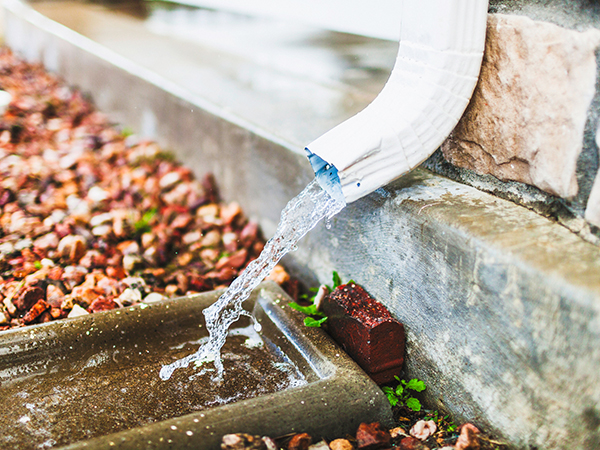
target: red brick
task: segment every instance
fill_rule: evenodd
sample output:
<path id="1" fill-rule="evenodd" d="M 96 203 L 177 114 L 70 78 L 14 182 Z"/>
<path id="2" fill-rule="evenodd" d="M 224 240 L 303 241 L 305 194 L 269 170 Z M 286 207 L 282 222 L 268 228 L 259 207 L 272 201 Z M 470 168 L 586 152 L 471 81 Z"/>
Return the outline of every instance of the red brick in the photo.
<path id="1" fill-rule="evenodd" d="M 394 380 L 394 375 L 399 375 L 404 361 L 405 335 L 403 325 L 391 316 L 388 310 L 380 303 L 374 299 L 359 285 L 352 283 L 338 287 L 323 300 L 322 309 L 328 317 L 327 324 L 327 329 L 330 334 L 359 365 L 380 385 Z"/>

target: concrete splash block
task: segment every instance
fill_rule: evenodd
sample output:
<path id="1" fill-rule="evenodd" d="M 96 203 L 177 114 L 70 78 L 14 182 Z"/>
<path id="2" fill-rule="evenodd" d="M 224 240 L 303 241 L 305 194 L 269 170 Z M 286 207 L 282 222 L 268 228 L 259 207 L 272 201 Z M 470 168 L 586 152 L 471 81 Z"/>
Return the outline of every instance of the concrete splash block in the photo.
<path id="1" fill-rule="evenodd" d="M 259 286 L 245 305 L 262 327 L 261 335 L 267 348 L 281 359 L 292 361 L 307 382 L 300 386 L 220 406 L 204 409 L 181 416 L 142 425 L 126 430 L 86 440 L 80 438 L 60 449 L 102 449 L 109 448 L 136 449 L 168 448 L 187 449 L 217 449 L 223 435 L 238 432 L 262 435 L 279 436 L 292 432 L 307 432 L 314 436 L 330 439 L 353 433 L 361 422 L 379 421 L 392 425 L 391 409 L 384 394 L 356 364 L 320 329 L 308 329 L 302 325 L 303 315 L 287 307 L 289 299 L 277 285 L 269 281 Z M 68 373 L 50 396 L 58 396 L 68 388 L 73 366 L 77 374 L 86 369 L 102 373 L 108 386 L 112 383 L 119 383 L 114 364 L 106 359 L 106 355 L 122 359 L 158 338 L 169 348 L 169 337 L 188 329 L 197 330 L 202 317 L 202 310 L 214 302 L 221 293 L 217 291 L 156 303 L 109 311 L 0 333 L 0 397 L 14 383 L 25 380 L 33 384 L 60 381 L 63 373 Z M 26 429 L 29 423 L 38 425 L 46 420 L 45 429 L 54 427 L 51 418 L 57 413 L 61 420 L 73 421 L 72 417 L 61 417 L 62 406 L 57 404 L 45 413 L 31 406 L 25 417 L 5 408 L 0 414 L 0 423 L 19 421 L 24 434 L 33 436 L 39 441 L 18 442 L 19 448 L 37 448 L 44 428 Z M 75 409 L 85 416 L 94 413 L 93 391 L 103 391 L 101 387 L 90 392 Z M 117 409 L 111 413 L 116 423 L 129 411 Z M 65 438 L 47 434 L 44 446 L 56 439 L 64 446 Z M 10 437 L 4 432 L 1 441 L 11 448 Z M 149 369 L 149 376 L 158 376 L 160 361 L 155 370 Z M 22 401 L 36 405 L 32 395 Z M 145 396 L 153 396 L 154 392 L 140 392 Z M 135 389 L 135 384 L 126 386 L 129 391 Z"/>

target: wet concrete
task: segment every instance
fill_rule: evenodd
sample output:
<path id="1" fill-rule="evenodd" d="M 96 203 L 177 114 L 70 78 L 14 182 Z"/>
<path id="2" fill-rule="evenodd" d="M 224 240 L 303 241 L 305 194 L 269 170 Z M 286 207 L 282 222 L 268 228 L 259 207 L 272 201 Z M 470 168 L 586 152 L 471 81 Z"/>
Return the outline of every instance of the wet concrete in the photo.
<path id="1" fill-rule="evenodd" d="M 198 348 L 205 333 L 203 328 L 195 326 L 187 328 L 180 327 L 172 333 L 158 333 L 136 339 L 130 335 L 117 345 L 90 348 L 83 353 L 73 352 L 68 359 L 50 361 L 44 374 L 33 376 L 26 374 L 4 384 L 1 389 L 0 410 L 5 411 L 0 416 L 0 448 L 31 449 L 62 445 L 137 427 L 207 409 L 306 384 L 304 377 L 282 353 L 277 354 L 267 349 L 263 340 L 248 323 L 244 329 L 237 323 L 222 352 L 225 374 L 222 381 L 212 381 L 215 371 L 210 361 L 198 366 L 193 365 L 176 371 L 169 381 L 162 381 L 158 375 L 161 366 L 195 352 Z"/>
<path id="2" fill-rule="evenodd" d="M 332 438 L 354 432 L 360 421 L 391 420 L 389 403 L 377 386 L 320 329 L 301 332 L 303 315 L 286 306 L 289 299 L 274 283 L 263 283 L 244 304 L 262 330 L 256 333 L 248 318 L 240 320 L 231 332 L 223 352 L 225 372 L 222 382 L 212 379 L 214 368 L 210 361 L 175 371 L 170 380 L 162 381 L 158 375 L 162 366 L 196 351 L 205 335 L 201 311 L 216 300 L 220 292 L 213 292 L 110 311 L 0 333 L 0 447 L 25 449 L 61 447 L 103 449 L 118 444 L 120 448 L 179 448 L 208 449 L 217 447 L 223 433 L 242 432 L 280 436 L 297 427 L 316 436 Z M 344 405 L 343 412 L 337 409 L 336 404 Z"/>
<path id="3" fill-rule="evenodd" d="M 334 126 L 363 109 L 380 91 L 388 77 L 397 52 L 397 43 L 328 31 L 268 18 L 252 18 L 237 14 L 147 1 L 148 9 L 143 15 L 119 8 L 71 1 L 32 2 L 37 11 L 175 83 L 301 148 Z"/>

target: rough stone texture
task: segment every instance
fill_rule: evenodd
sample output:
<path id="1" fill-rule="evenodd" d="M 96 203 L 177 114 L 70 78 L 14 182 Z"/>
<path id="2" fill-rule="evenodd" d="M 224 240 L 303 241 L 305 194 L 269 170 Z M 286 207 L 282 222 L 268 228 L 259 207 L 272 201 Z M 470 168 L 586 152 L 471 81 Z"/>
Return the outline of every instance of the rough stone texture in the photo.
<path id="1" fill-rule="evenodd" d="M 596 64 L 594 51 L 600 43 L 600 30 L 591 30 L 581 33 L 520 16 L 495 14 L 489 16 L 485 52 L 480 79 L 467 111 L 450 137 L 441 147 L 445 157 L 455 165 L 474 170 L 481 174 L 491 174 L 502 180 L 514 180 L 534 185 L 549 193 L 566 198 L 574 197 L 578 191 L 576 172 L 577 161 L 581 150 L 588 109 L 595 93 Z"/>
<path id="2" fill-rule="evenodd" d="M 567 200 L 550 195 L 534 186 L 515 181 L 503 182 L 490 175 L 479 175 L 474 171 L 454 166 L 446 161 L 439 150 L 424 164 L 429 169 L 453 179 L 525 206 L 558 221 L 584 239 L 597 245 L 600 241 L 600 230 L 592 228 L 583 219 L 591 189 L 599 167 L 599 159 L 597 138 L 600 115 L 600 84 L 597 80 L 594 98 L 588 110 L 583 139 L 583 148 L 577 161 L 577 181 L 579 189 L 578 193 L 574 198 Z M 584 32 L 592 28 L 600 29 L 600 3 L 588 0 L 490 0 L 488 12 L 524 16 L 534 20 L 548 22 L 564 28 Z M 596 55 L 596 66 L 600 69 L 600 56 Z"/>

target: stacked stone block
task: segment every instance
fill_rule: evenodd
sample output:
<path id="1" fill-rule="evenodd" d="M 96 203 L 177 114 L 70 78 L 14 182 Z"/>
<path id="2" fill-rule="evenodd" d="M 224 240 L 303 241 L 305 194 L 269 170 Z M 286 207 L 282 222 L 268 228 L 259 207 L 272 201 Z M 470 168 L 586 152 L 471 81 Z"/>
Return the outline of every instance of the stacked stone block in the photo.
<path id="1" fill-rule="evenodd" d="M 465 114 L 450 137 L 426 164 L 431 169 L 532 208 L 556 219 L 592 242 L 599 244 L 600 210 L 600 178 L 598 171 L 600 92 L 598 85 L 598 50 L 600 46 L 600 4 L 584 0 L 507 1 L 491 1 L 485 53 L 479 82 Z"/>

